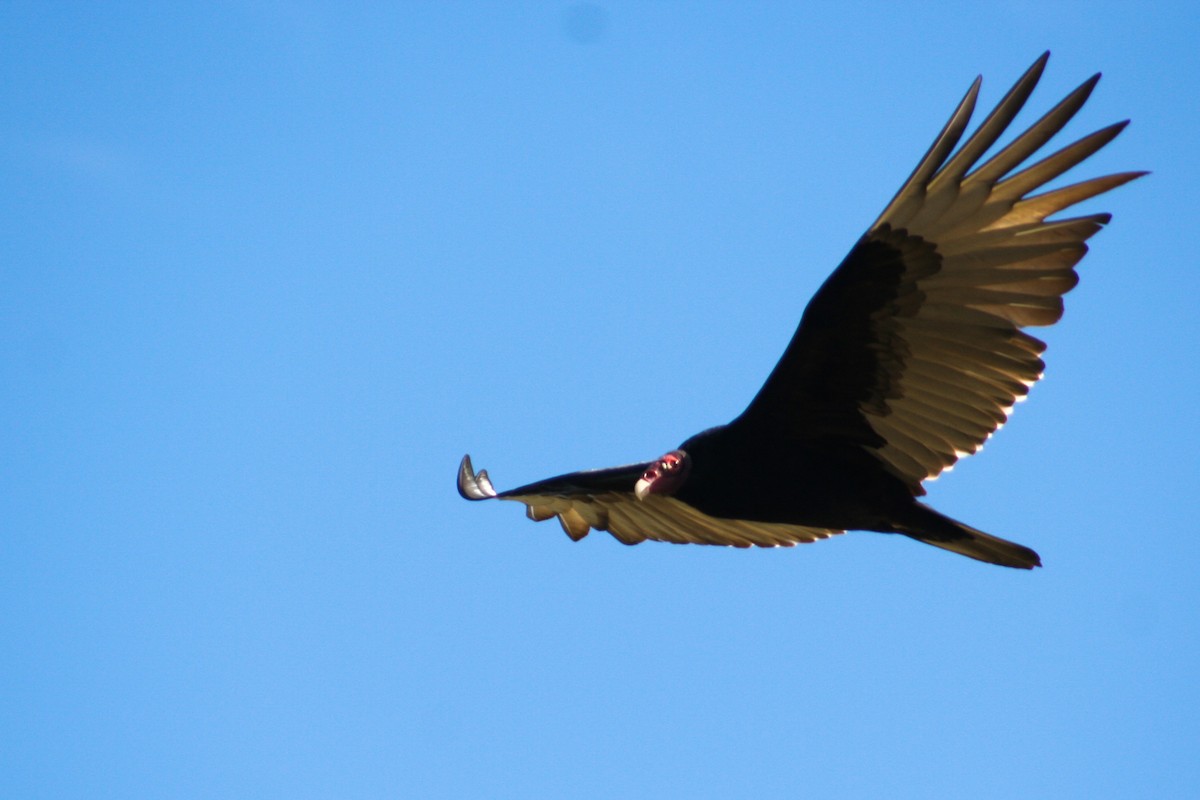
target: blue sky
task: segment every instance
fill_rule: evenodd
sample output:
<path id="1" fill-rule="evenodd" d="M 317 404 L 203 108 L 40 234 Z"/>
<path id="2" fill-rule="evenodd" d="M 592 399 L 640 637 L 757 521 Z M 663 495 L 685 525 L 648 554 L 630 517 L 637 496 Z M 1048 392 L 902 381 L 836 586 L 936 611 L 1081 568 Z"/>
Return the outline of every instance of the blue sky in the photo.
<path id="1" fill-rule="evenodd" d="M 1191 218 L 1198 206 L 1199 21 L 1187 3 L 990 4 L 949 11 L 940 3 L 319 4 L 276 1 L 217 5 L 4 3 L 0 17 L 0 381 L 5 399 L 0 453 L 0 795 L 19 798 L 236 797 L 1184 797 L 1200 792 L 1200 534 L 1197 530 L 1197 270 Z M 1143 168 L 1155 174 L 1088 205 L 1116 216 L 1093 241 L 1062 323 L 1049 331 L 1048 376 L 988 447 L 930 488 L 941 511 L 1039 550 L 1047 567 L 1031 573 L 993 568 L 894 537 L 861 533 L 781 552 L 619 544 L 600 534 L 572 544 L 553 523 L 530 524 L 515 505 L 462 503 L 452 483 L 464 451 L 503 488 L 561 472 L 650 458 L 740 411 L 773 366 L 810 295 L 901 184 L 976 74 L 983 73 L 988 108 L 1045 48 L 1054 56 L 1023 120 L 1029 122 L 1097 69 L 1106 75 L 1067 136 L 1132 117 L 1132 127 L 1072 177 Z"/>

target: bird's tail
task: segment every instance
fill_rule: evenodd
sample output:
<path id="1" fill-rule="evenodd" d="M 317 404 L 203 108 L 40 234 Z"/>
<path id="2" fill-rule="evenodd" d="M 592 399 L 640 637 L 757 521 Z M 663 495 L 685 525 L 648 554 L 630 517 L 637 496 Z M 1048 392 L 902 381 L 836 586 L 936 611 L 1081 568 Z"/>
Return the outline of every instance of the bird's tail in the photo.
<path id="1" fill-rule="evenodd" d="M 902 525 L 897 526 L 899 532 L 919 541 L 985 562 L 1014 568 L 1029 569 L 1041 566 L 1040 556 L 1030 548 L 990 535 L 948 517 L 917 501 L 912 508 L 913 512 Z"/>

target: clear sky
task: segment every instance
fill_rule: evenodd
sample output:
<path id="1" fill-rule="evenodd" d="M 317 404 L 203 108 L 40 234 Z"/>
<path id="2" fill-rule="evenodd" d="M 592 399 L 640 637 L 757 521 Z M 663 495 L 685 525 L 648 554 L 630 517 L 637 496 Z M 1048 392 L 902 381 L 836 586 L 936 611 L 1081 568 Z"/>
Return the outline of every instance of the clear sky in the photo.
<path id="1" fill-rule="evenodd" d="M 1194 216 L 1200 204 L 1200 18 L 1189 3 L 940 3 L 324 3 L 0 4 L 0 752 L 0 796 L 12 798 L 639 797 L 1139 798 L 1200 796 L 1200 552 L 1196 407 L 1200 337 Z M 1046 568 L 1029 573 L 986 566 L 896 537 L 862 533 L 779 552 L 620 544 L 602 534 L 572 544 L 553 522 L 533 525 L 515 504 L 466 504 L 454 492 L 455 467 L 465 451 L 503 488 L 565 471 L 649 459 L 742 410 L 781 352 L 808 298 L 905 178 L 977 73 L 988 109 L 1045 48 L 1054 54 L 1022 122 L 1030 122 L 1097 69 L 1106 75 L 1067 137 L 1132 117 L 1130 129 L 1070 178 L 1141 168 L 1155 173 L 1086 206 L 1115 218 L 1094 240 L 1062 323 L 1049 331 L 1048 376 L 986 450 L 931 486 L 931 501 L 947 514 L 1039 550 Z"/>

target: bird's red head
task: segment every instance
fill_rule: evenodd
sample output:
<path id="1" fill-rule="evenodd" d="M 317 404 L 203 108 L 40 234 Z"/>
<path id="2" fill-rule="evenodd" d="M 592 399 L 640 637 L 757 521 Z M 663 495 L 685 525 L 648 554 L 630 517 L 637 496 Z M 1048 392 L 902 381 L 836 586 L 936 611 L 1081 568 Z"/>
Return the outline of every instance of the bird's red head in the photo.
<path id="1" fill-rule="evenodd" d="M 652 494 L 673 495 L 685 481 L 690 470 L 691 460 L 687 453 L 681 450 L 674 450 L 660 457 L 645 471 L 635 485 L 634 493 L 640 501 Z"/>

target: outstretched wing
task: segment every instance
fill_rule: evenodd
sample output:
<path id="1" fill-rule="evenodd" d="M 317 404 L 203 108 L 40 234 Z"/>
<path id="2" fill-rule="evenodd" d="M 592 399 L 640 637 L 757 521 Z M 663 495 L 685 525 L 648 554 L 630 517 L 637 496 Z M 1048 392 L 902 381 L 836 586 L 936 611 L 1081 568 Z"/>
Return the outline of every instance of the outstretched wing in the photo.
<path id="1" fill-rule="evenodd" d="M 556 517 L 569 537 L 578 542 L 593 529 L 607 531 L 624 544 L 636 544 L 646 540 L 745 547 L 756 546 L 765 547 L 788 546 L 816 541 L 843 532 L 796 525 L 752 522 L 711 517 L 674 498 L 654 494 L 638 501 L 633 492 L 634 484 L 651 463 L 572 473 L 541 481 L 505 492 L 496 492 L 485 470 L 474 473 L 469 456 L 464 456 L 459 468 L 458 487 L 460 495 L 469 500 L 498 499 L 518 501 L 526 505 L 528 518 L 538 521 Z"/>
<path id="2" fill-rule="evenodd" d="M 1047 217 L 1146 173 L 1128 172 L 1100 177 L 1040 194 L 1032 194 L 1110 142 L 1128 122 L 1104 128 L 1027 167 L 1021 168 L 1084 104 L 1100 76 L 1092 77 L 985 163 L 974 166 L 1011 123 L 1041 76 L 1049 53 L 1037 60 L 964 144 L 953 152 L 971 117 L 981 81 L 977 78 L 935 142 L 891 203 L 812 299 L 786 351 L 757 396 L 734 424 L 785 439 L 831 439 L 867 447 L 919 494 L 921 481 L 937 476 L 962 456 L 975 452 L 1005 422 L 1012 407 L 1042 375 L 1044 344 L 1020 328 L 1053 324 L 1063 315 L 1062 295 L 1078 283 L 1074 266 L 1088 250 L 1084 242 L 1111 219 L 1104 212 L 1053 221 Z"/>

